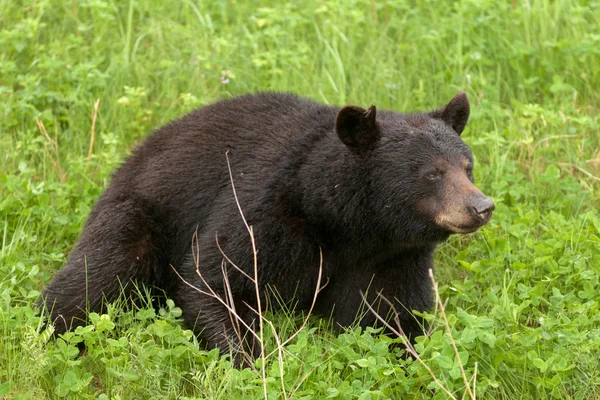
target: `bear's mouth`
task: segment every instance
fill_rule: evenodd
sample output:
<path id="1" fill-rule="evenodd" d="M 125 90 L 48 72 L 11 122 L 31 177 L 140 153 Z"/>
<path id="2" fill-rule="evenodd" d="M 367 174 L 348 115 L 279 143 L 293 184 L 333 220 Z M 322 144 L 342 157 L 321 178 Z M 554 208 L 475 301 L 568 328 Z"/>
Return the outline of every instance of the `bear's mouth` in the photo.
<path id="1" fill-rule="evenodd" d="M 442 218 L 438 218 L 436 221 L 439 226 L 453 233 L 457 233 L 464 234 L 472 233 L 476 231 L 486 224 L 489 220 L 477 220 L 467 224 L 457 224 Z"/>
<path id="2" fill-rule="evenodd" d="M 459 233 L 463 234 L 472 233 L 476 231 L 484 225 L 482 224 L 468 225 L 464 225 L 460 226 L 446 223 L 441 226 L 447 229 L 453 233 Z"/>

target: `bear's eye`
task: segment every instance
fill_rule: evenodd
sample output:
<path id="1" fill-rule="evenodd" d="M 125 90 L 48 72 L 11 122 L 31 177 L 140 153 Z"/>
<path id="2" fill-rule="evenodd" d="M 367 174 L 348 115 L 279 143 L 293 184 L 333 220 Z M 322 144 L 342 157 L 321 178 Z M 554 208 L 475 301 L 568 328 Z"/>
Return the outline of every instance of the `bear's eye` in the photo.
<path id="1" fill-rule="evenodd" d="M 473 168 L 472 166 L 468 166 L 466 169 L 466 172 L 468 176 L 472 176 L 473 174 Z"/>
<path id="2" fill-rule="evenodd" d="M 428 172 L 425 176 L 426 179 L 432 181 L 438 180 L 441 176 L 439 172 L 435 171 L 431 171 L 433 172 Z"/>

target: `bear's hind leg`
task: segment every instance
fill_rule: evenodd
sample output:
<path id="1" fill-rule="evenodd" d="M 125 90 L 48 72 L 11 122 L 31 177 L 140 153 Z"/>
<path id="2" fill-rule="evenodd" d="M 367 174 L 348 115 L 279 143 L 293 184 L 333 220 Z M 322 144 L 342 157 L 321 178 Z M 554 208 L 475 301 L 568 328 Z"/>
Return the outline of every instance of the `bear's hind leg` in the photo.
<path id="1" fill-rule="evenodd" d="M 111 302 L 117 299 L 125 287 L 126 293 L 130 293 L 134 283 L 149 284 L 159 281 L 159 263 L 155 255 L 156 239 L 153 233 L 153 222 L 141 202 L 129 198 L 119 201 L 102 199 L 98 203 L 89 218 L 78 243 L 70 255 L 66 266 L 58 272 L 43 292 L 38 304 L 40 310 L 44 305 L 48 311 L 56 333 L 61 334 L 72 327 L 86 323 L 86 312 L 102 312 L 103 301 Z"/>

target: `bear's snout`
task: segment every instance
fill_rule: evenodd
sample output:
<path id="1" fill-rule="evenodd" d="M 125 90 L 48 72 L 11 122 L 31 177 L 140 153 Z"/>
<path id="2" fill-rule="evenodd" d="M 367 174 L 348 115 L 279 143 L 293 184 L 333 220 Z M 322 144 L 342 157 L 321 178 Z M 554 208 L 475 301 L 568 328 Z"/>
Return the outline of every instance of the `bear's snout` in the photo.
<path id="1" fill-rule="evenodd" d="M 443 197 L 436 202 L 435 197 L 430 198 L 428 202 L 422 202 L 420 208 L 426 212 L 433 212 L 435 222 L 440 226 L 454 233 L 470 233 L 477 230 L 489 222 L 492 216 L 495 206 L 494 202 L 477 188 L 461 173 L 457 172 L 446 178 L 445 186 L 442 190 Z"/>
<path id="2" fill-rule="evenodd" d="M 492 215 L 493 210 L 495 209 L 495 205 L 491 199 L 485 196 L 481 195 L 476 197 L 472 202 L 471 207 L 471 213 L 481 220 L 483 224 L 487 223 L 490 219 Z"/>

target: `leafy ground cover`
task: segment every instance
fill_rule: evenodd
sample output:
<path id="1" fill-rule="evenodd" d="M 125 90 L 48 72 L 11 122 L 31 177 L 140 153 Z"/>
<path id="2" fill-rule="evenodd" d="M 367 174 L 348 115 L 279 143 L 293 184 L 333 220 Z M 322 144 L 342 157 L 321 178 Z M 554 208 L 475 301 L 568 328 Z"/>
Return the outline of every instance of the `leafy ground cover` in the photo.
<path id="1" fill-rule="evenodd" d="M 178 2 L 77 0 L 0 1 L 0 397 L 24 399 L 51 398 L 129 399 L 134 398 L 230 399 L 234 398 L 365 399 L 396 398 L 600 399 L 600 68 L 600 3 L 592 1 L 542 0 L 499 2 L 488 0 L 288 1 L 272 0 L 264 2 L 183 0 Z M 400 340 L 383 336 L 376 330 L 352 330 L 335 337 L 315 318 L 277 355 L 256 364 L 256 369 L 235 370 L 228 358 L 204 349 L 179 322 L 181 311 L 170 301 L 158 313 L 150 306 L 127 311 L 115 303 L 107 315 L 90 315 L 91 324 L 50 342 L 32 305 L 43 287 L 64 263 L 92 206 L 120 162 L 151 130 L 192 109 L 220 98 L 260 90 L 292 91 L 331 104 L 354 103 L 404 111 L 429 109 L 445 103 L 459 90 L 467 91 L 473 106 L 471 122 L 463 136 L 477 158 L 476 182 L 498 205 L 491 224 L 473 235 L 452 238 L 436 253 L 436 276 L 451 336 L 440 313 L 428 315 L 435 329 L 415 346 L 423 362 L 398 357 Z M 297 316 L 272 316 L 281 338 L 289 337 L 302 322 Z M 87 354 L 78 357 L 79 342 L 86 342 Z M 268 350 L 276 349 L 276 337 L 269 335 Z"/>

